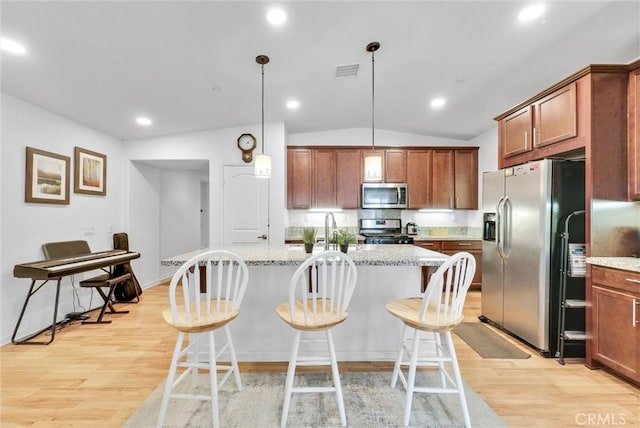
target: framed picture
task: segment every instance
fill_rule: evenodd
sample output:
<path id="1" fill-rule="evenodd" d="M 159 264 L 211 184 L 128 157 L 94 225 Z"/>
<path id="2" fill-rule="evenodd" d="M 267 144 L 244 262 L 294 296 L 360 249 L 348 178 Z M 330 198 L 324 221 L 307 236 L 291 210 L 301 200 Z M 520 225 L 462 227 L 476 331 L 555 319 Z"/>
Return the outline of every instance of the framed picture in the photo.
<path id="1" fill-rule="evenodd" d="M 75 174 L 74 193 L 80 193 L 106 196 L 106 181 L 107 159 L 105 155 L 84 149 L 79 147 L 75 147 Z"/>
<path id="2" fill-rule="evenodd" d="M 26 147 L 26 169 L 25 192 L 25 202 L 38 203 L 63 204 L 69 204 L 70 162 L 70 157 L 60 155 L 29 147 Z"/>

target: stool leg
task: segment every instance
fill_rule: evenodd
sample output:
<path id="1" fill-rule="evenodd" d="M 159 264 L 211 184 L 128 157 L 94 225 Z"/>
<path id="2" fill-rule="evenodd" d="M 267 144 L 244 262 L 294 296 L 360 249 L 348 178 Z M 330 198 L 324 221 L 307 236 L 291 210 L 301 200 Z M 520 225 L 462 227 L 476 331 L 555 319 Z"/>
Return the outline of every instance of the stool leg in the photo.
<path id="1" fill-rule="evenodd" d="M 470 418 L 467 401 L 464 390 L 463 383 L 457 357 L 451 335 L 450 331 L 445 331 L 446 338 L 448 343 L 452 366 L 457 387 L 461 404 L 465 423 L 465 427 L 470 428 L 471 426 Z"/>
<path id="2" fill-rule="evenodd" d="M 298 329 L 296 333 L 290 357 L 287 374 L 285 385 L 285 394 L 283 407 L 281 421 L 281 428 L 285 428 L 287 420 L 293 386 L 294 377 L 295 377 L 296 364 L 300 341 L 301 333 Z"/>
<path id="3" fill-rule="evenodd" d="M 332 338 L 331 331 L 327 328 L 326 334 L 330 352 L 332 373 L 334 384 L 336 391 L 336 398 L 340 416 L 342 426 L 345 427 L 346 425 L 346 418 L 340 379 L 335 350 L 334 344 Z"/>
<path id="4" fill-rule="evenodd" d="M 235 349 L 233 345 L 231 334 L 228 325 L 225 325 L 224 328 L 227 340 L 232 367 L 235 377 L 236 384 L 239 391 L 243 390 L 242 389 L 242 383 L 239 370 Z"/>
<path id="5" fill-rule="evenodd" d="M 399 374 L 400 374 L 402 360 L 404 355 L 406 324 L 402 324 L 402 328 L 400 344 L 400 347 L 397 358 L 395 363 L 391 381 L 391 388 L 395 388 Z"/>
<path id="6" fill-rule="evenodd" d="M 442 341 L 441 334 L 437 332 L 432 332 L 434 333 L 429 333 L 434 335 L 436 355 L 438 362 L 438 366 L 439 370 L 440 380 L 442 388 L 446 388 L 447 386 L 446 372 L 445 363 L 442 353 L 443 350 L 442 345 Z"/>
<path id="7" fill-rule="evenodd" d="M 214 337 L 214 330 L 207 332 L 208 339 L 209 359 L 209 373 L 210 383 L 211 403 L 213 422 L 214 428 L 218 428 L 220 425 L 219 419 L 218 398 L 218 387 L 217 376 L 216 357 Z"/>
<path id="8" fill-rule="evenodd" d="M 168 376 L 167 376 L 164 394 L 162 400 L 157 423 L 158 428 L 162 427 L 167 412 L 169 399 L 172 391 L 176 373 L 178 361 L 181 352 L 184 339 L 184 333 L 179 332 L 174 349 Z"/>
<path id="9" fill-rule="evenodd" d="M 415 379 L 419 349 L 419 331 L 414 329 L 413 338 L 413 346 L 410 357 L 409 371 L 408 375 L 406 393 L 406 400 L 404 416 L 404 426 L 408 427 L 409 423 L 413 396 L 415 383 Z"/>

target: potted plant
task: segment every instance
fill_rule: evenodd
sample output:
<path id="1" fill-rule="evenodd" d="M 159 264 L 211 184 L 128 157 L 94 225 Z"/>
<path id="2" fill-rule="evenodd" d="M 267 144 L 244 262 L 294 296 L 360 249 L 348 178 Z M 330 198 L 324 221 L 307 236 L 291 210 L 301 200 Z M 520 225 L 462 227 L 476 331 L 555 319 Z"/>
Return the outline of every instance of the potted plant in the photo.
<path id="1" fill-rule="evenodd" d="M 349 244 L 353 244 L 357 243 L 355 234 L 354 234 L 349 231 L 345 229 L 339 229 L 336 239 L 340 249 L 343 253 L 347 253 Z"/>
<path id="2" fill-rule="evenodd" d="M 316 228 L 310 227 L 304 227 L 302 231 L 302 239 L 304 243 L 305 253 L 312 253 L 314 244 L 315 244 L 317 231 Z"/>

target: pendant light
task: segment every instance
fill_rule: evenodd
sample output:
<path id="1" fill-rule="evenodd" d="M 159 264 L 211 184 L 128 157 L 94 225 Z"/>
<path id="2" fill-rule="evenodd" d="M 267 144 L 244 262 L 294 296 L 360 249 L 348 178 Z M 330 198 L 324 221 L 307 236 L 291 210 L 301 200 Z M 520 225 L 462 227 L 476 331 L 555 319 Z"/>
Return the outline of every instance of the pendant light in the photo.
<path id="1" fill-rule="evenodd" d="M 269 57 L 265 55 L 260 55 L 256 57 L 256 62 L 261 65 L 262 85 L 262 90 L 261 94 L 262 102 L 262 117 L 261 122 L 262 126 L 261 147 L 261 153 L 255 157 L 254 174 L 257 177 L 269 178 L 271 175 L 271 156 L 264 154 L 264 65 L 269 62 Z"/>
<path id="2" fill-rule="evenodd" d="M 366 50 L 371 53 L 372 69 L 372 148 L 371 146 L 372 153 L 364 158 L 364 181 L 380 181 L 382 178 L 382 158 L 380 154 L 374 154 L 375 146 L 375 63 L 374 54 L 380 47 L 380 43 L 376 42 L 371 42 L 366 46 Z"/>

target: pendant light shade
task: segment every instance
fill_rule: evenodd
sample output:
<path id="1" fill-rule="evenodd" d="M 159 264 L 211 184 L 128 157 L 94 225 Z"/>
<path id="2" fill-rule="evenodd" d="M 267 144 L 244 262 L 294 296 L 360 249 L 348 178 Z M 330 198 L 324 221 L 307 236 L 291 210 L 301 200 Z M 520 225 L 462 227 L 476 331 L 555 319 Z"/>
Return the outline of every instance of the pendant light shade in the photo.
<path id="1" fill-rule="evenodd" d="M 272 169 L 271 164 L 271 156 L 265 154 L 264 151 L 264 65 L 269 62 L 269 57 L 265 55 L 260 55 L 256 57 L 256 62 L 261 65 L 261 88 L 262 112 L 261 123 L 262 127 L 261 144 L 261 153 L 255 157 L 254 168 L 254 175 L 257 177 L 270 178 Z"/>
<path id="2" fill-rule="evenodd" d="M 260 154 L 255 157 L 254 170 L 254 175 L 257 177 L 269 178 L 271 175 L 271 156 L 264 154 Z"/>
<path id="3" fill-rule="evenodd" d="M 372 42 L 367 45 L 366 50 L 371 53 L 372 69 L 372 148 L 371 146 L 372 154 L 365 156 L 364 163 L 364 181 L 381 181 L 382 177 L 382 159 L 381 155 L 374 152 L 375 148 L 375 64 L 374 53 L 379 49 L 380 45 L 378 42 Z"/>
<path id="4" fill-rule="evenodd" d="M 364 181 L 377 181 L 381 180 L 382 164 L 382 159 L 380 155 L 376 154 L 372 154 L 365 157 L 364 162 Z"/>

